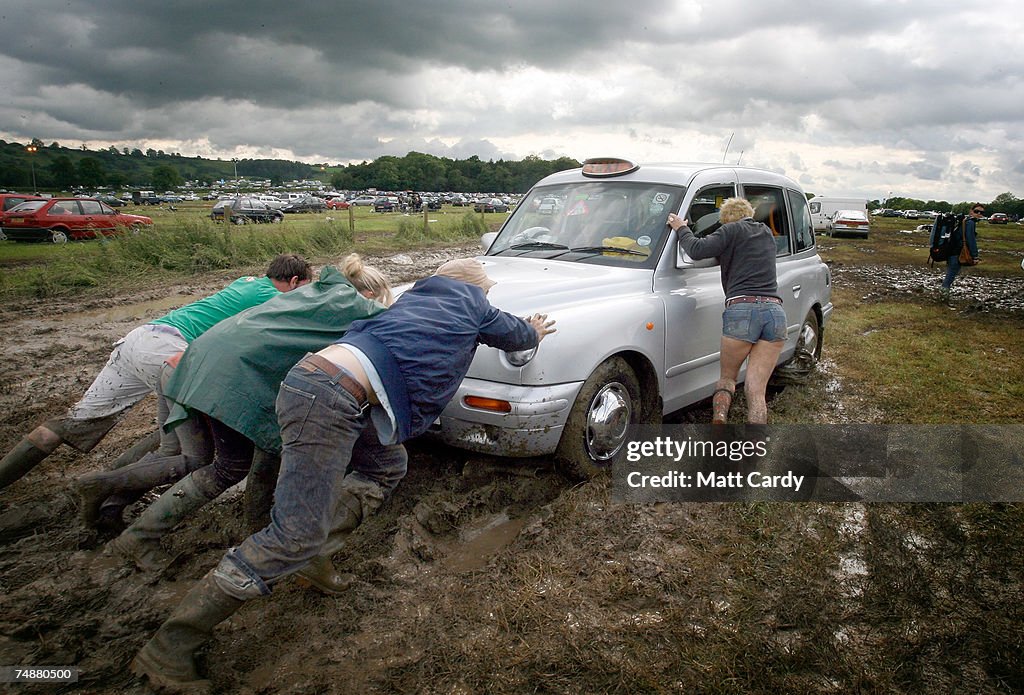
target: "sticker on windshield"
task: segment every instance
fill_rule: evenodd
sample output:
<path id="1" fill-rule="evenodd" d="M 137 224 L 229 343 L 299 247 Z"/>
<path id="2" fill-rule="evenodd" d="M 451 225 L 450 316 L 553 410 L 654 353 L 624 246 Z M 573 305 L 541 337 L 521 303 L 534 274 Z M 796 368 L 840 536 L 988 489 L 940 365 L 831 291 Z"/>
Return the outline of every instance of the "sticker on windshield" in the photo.
<path id="1" fill-rule="evenodd" d="M 643 247 L 650 246 L 651 240 L 650 236 L 643 235 L 636 239 L 636 244 Z"/>
<path id="2" fill-rule="evenodd" d="M 663 192 L 655 194 L 653 199 L 653 203 L 664 206 L 669 200 L 669 195 Z"/>
<path id="3" fill-rule="evenodd" d="M 567 212 L 567 216 L 583 215 L 588 213 L 588 209 L 586 205 L 584 200 L 580 200 L 574 204 L 572 208 Z"/>

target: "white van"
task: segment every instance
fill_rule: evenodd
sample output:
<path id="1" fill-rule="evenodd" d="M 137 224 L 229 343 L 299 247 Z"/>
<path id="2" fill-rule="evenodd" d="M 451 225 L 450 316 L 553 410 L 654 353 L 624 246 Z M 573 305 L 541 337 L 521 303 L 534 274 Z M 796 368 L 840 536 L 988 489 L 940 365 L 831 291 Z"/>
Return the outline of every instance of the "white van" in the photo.
<path id="1" fill-rule="evenodd" d="M 856 198 L 818 196 L 811 199 L 808 204 L 812 219 L 814 232 L 827 231 L 831 226 L 831 217 L 840 210 L 855 210 L 863 212 L 867 217 L 866 199 Z"/>

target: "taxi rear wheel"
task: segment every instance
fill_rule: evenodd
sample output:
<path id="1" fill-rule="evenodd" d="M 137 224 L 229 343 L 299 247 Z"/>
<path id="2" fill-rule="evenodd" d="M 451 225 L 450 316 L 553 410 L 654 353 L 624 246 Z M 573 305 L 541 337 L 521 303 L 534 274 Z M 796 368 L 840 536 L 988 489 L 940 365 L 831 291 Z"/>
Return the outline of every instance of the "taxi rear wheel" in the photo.
<path id="1" fill-rule="evenodd" d="M 806 383 L 811 374 L 815 371 L 822 354 L 823 336 L 821 330 L 821 325 L 815 310 L 811 309 L 803 321 L 793 356 L 774 370 L 769 383 L 769 390 L 775 392 L 781 392 L 786 385 Z"/>
<path id="2" fill-rule="evenodd" d="M 556 453 L 556 460 L 561 470 L 570 477 L 578 479 L 589 479 L 610 470 L 615 461 L 623 455 L 630 425 L 638 424 L 641 414 L 641 401 L 639 381 L 635 373 L 625 360 L 619 357 L 612 357 L 599 365 L 583 384 L 564 428 Z"/>

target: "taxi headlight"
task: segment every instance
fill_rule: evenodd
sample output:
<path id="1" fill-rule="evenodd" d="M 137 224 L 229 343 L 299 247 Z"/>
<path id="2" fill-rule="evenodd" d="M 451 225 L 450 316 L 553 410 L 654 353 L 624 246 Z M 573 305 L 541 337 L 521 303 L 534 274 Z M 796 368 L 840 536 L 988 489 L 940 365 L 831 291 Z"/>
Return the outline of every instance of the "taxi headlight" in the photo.
<path id="1" fill-rule="evenodd" d="M 514 351 L 506 351 L 505 356 L 507 360 L 512 366 L 519 367 L 525 366 L 537 354 L 537 348 L 535 347 L 528 350 Z"/>

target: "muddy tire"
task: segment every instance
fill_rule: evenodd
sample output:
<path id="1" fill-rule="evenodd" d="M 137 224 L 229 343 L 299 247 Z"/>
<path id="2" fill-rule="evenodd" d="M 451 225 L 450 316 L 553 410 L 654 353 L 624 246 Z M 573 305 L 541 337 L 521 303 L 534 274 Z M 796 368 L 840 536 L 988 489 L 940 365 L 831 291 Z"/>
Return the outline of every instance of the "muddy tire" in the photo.
<path id="1" fill-rule="evenodd" d="M 589 479 L 610 470 L 614 462 L 623 455 L 629 426 L 641 420 L 641 400 L 639 382 L 632 368 L 621 357 L 612 357 L 597 367 L 584 383 L 572 408 L 556 452 L 556 460 L 560 469 L 568 476 L 577 479 Z"/>
<path id="2" fill-rule="evenodd" d="M 804 383 L 815 370 L 822 354 L 823 336 L 817 314 L 813 309 L 808 312 L 801 327 L 793 356 L 784 363 L 776 368 L 770 380 L 770 386 L 776 391 L 780 391 L 785 385 Z"/>

